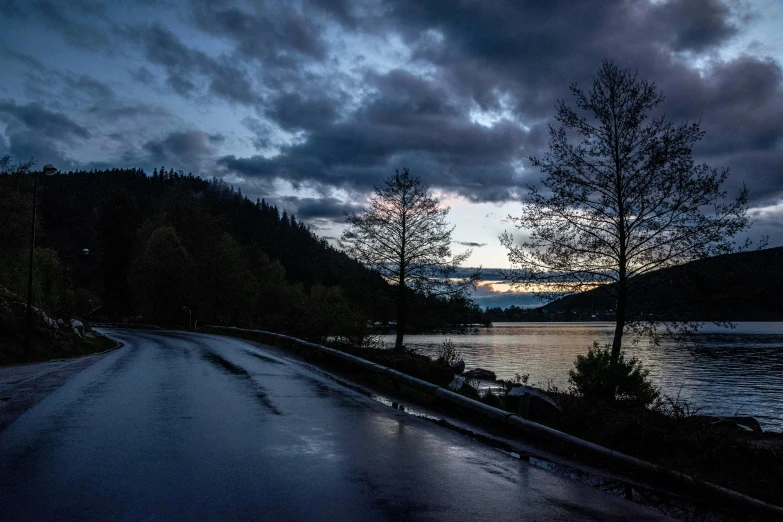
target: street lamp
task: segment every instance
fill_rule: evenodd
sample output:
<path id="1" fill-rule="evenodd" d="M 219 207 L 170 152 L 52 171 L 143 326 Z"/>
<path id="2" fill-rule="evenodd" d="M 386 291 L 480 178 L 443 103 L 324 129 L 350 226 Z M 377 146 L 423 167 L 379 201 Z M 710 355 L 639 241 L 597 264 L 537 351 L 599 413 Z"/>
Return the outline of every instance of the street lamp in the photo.
<path id="1" fill-rule="evenodd" d="M 67 277 L 68 265 L 66 261 L 73 258 L 81 256 L 88 256 L 90 252 L 88 248 L 84 248 L 81 252 L 63 257 L 63 284 L 67 286 Z"/>
<path id="2" fill-rule="evenodd" d="M 85 256 L 89 255 L 89 251 L 90 252 L 88 248 L 85 248 L 81 250 L 83 251 L 67 256 L 66 256 L 62 259 L 69 259 L 80 256 Z"/>
<path id="3" fill-rule="evenodd" d="M 186 306 L 183 305 L 183 310 L 187 309 L 189 316 L 188 329 L 191 330 L 192 330 L 192 310 L 190 307 Z"/>
<path id="4" fill-rule="evenodd" d="M 28 280 L 27 310 L 26 327 L 25 358 L 29 357 L 32 331 L 32 299 L 35 238 L 37 201 L 38 177 L 38 173 L 34 173 L 34 186 L 33 197 L 31 237 Z M 42 171 L 45 175 L 50 176 L 57 173 L 57 168 L 51 164 L 45 164 Z"/>

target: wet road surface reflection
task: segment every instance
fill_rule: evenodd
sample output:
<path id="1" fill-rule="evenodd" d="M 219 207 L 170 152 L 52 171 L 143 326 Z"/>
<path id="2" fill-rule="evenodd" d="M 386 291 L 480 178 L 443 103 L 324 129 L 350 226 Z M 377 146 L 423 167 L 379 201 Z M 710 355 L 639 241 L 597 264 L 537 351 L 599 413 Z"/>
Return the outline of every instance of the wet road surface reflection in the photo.
<path id="1" fill-rule="evenodd" d="M 0 432 L 0 520 L 98 519 L 103 520 L 198 520 L 223 519 L 286 520 L 583 520 L 661 519 L 656 512 L 534 466 L 418 416 L 394 409 L 252 344 L 234 339 L 191 333 L 112 330 L 107 333 L 126 345 L 84 370 Z"/>

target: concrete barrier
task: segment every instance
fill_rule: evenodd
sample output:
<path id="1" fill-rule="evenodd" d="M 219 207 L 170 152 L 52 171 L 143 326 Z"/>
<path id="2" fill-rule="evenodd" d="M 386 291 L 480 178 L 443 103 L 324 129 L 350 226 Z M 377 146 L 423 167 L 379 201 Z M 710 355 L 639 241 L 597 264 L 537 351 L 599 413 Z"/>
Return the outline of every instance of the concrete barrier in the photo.
<path id="1" fill-rule="evenodd" d="M 431 383 L 384 366 L 338 350 L 278 333 L 234 327 L 206 326 L 205 329 L 235 331 L 270 337 L 322 352 L 386 376 L 396 381 L 487 418 L 521 432 L 561 444 L 608 460 L 618 465 L 625 470 L 640 472 L 659 481 L 663 480 L 669 487 L 676 486 L 689 492 L 709 498 L 717 494 L 723 496 L 733 507 L 751 511 L 753 513 L 743 512 L 747 516 L 758 516 L 775 520 L 783 520 L 783 507 L 776 506 L 715 484 L 696 479 L 692 477 L 625 454 L 528 420 L 506 411 L 487 405 Z"/>

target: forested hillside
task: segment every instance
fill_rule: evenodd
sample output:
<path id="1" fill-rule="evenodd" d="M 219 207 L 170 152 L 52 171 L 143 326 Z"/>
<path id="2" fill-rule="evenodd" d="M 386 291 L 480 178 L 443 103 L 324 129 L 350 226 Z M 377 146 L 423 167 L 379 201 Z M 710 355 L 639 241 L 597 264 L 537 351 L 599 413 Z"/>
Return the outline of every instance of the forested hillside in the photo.
<path id="1" fill-rule="evenodd" d="M 665 320 L 682 319 L 701 321 L 783 321 L 783 308 L 781 298 L 783 294 L 783 247 L 779 247 L 713 257 L 651 273 L 643 281 L 645 289 L 630 297 L 629 307 L 636 316 L 648 317 Z M 614 303 L 600 288 L 559 299 L 528 315 L 541 321 L 542 317 L 561 318 L 556 320 L 587 318 L 594 314 L 599 318 L 610 318 Z"/>
<path id="2" fill-rule="evenodd" d="M 304 223 L 262 200 L 251 201 L 220 180 L 210 181 L 162 167 L 150 176 L 140 170 L 119 169 L 40 176 L 35 277 L 35 303 L 55 317 L 75 316 L 114 320 L 132 319 L 185 328 L 190 319 L 199 324 L 232 324 L 267 328 L 312 338 L 364 330 L 368 320 L 385 321 L 393 316 L 390 288 L 386 282 L 316 236 Z M 25 171 L 6 169 L 0 179 L 0 284 L 20 295 L 26 295 L 33 180 Z M 414 295 L 412 315 L 418 328 L 480 320 L 480 311 L 467 300 L 443 300 Z"/>

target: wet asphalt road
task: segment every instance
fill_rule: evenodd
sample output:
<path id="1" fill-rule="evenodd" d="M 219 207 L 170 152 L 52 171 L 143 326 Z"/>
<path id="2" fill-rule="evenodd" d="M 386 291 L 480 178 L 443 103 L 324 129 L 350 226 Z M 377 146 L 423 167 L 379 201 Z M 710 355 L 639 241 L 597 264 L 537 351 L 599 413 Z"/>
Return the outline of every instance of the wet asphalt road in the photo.
<path id="1" fill-rule="evenodd" d="M 662 518 L 653 511 L 535 467 L 450 430 L 376 402 L 294 362 L 242 341 L 209 335 L 109 329 L 108 334 L 126 344 L 77 375 L 0 432 L 0 520 L 292 520 L 641 520 Z"/>

